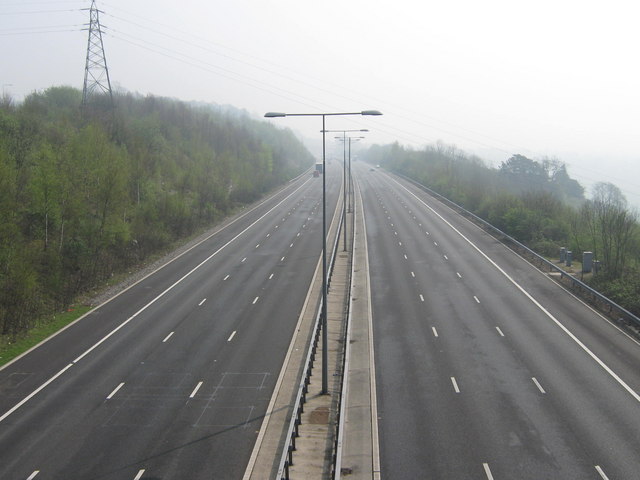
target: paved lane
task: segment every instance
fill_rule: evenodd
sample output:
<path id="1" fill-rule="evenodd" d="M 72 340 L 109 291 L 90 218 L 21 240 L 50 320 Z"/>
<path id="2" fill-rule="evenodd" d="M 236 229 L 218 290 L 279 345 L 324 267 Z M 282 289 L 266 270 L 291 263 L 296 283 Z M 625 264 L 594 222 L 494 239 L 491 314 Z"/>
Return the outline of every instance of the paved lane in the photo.
<path id="1" fill-rule="evenodd" d="M 363 197 L 369 246 L 378 396 L 382 478 L 609 479 L 638 478 L 640 437 L 640 346 L 474 226 L 418 190 L 377 171 L 360 168 L 356 171 Z"/>
<path id="2" fill-rule="evenodd" d="M 142 281 L 0 373 L 0 479 L 242 478 L 253 445 L 321 251 L 321 180 L 305 176 L 161 270 Z M 340 170 L 327 171 L 331 213 L 337 201 Z"/>

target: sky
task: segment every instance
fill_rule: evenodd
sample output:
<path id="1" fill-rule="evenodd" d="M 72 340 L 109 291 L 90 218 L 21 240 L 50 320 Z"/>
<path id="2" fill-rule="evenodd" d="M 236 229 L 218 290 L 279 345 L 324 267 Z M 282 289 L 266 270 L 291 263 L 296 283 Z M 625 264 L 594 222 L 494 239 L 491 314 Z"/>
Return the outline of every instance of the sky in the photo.
<path id="1" fill-rule="evenodd" d="M 97 0 L 106 57 L 113 89 L 234 106 L 261 118 L 267 110 L 294 113 L 355 112 L 376 108 L 384 114 L 380 117 L 347 116 L 327 117 L 327 130 L 368 129 L 362 145 L 398 143 L 418 149 L 442 140 L 497 167 L 516 152 L 534 159 L 554 158 L 567 163 L 569 174 L 587 187 L 600 180 L 618 185 L 632 205 L 640 206 L 640 67 L 638 57 L 640 4 L 627 0 L 592 1 L 444 0 L 180 0 Z M 26 95 L 56 85 L 69 85 L 82 89 L 86 56 L 90 0 L 0 0 L 0 82 L 3 93 L 19 101 Z M 320 138 L 321 120 L 316 117 L 289 117 L 266 120 L 311 138 Z"/>

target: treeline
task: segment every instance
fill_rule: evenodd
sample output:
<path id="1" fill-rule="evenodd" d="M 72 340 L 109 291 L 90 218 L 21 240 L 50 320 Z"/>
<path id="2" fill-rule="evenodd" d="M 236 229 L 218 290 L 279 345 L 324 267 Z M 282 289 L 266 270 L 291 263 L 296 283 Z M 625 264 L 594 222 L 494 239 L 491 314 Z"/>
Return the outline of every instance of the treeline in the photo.
<path id="1" fill-rule="evenodd" d="M 365 160 L 409 177 L 447 197 L 543 255 L 557 257 L 560 247 L 565 247 L 574 252 L 574 258 L 581 261 L 582 251 L 592 251 L 599 264 L 598 273 L 586 279 L 592 286 L 637 315 L 640 315 L 640 231 L 636 213 L 629 208 L 625 198 L 617 187 L 609 183 L 596 183 L 589 199 L 584 198 L 584 188 L 574 179 L 570 178 L 563 163 L 553 159 L 532 160 L 522 155 L 513 155 L 496 168 L 489 167 L 478 157 L 468 155 L 454 147 L 440 143 L 418 150 L 403 147 L 397 144 L 373 146 L 362 154 Z"/>
<path id="2" fill-rule="evenodd" d="M 102 105 L 94 103 L 91 108 L 81 110 L 82 91 L 66 87 L 56 87 L 29 96 L 18 106 L 5 97 L 0 105 L 0 336 L 14 337 L 31 326 L 40 316 L 64 308 L 80 294 L 98 285 L 113 274 L 141 261 L 175 241 L 217 221 L 238 206 L 255 200 L 267 191 L 299 174 L 313 163 L 312 156 L 290 131 L 277 129 L 234 109 L 190 105 L 170 99 L 126 94 L 115 95 L 113 108 L 105 97 Z"/>

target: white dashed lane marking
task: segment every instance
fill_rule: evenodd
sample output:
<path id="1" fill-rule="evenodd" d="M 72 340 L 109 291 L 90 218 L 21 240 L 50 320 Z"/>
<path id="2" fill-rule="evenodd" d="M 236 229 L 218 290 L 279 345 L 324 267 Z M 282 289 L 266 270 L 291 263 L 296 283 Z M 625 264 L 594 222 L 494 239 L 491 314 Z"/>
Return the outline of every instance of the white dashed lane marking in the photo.
<path id="1" fill-rule="evenodd" d="M 174 334 L 174 332 L 171 332 L 163 339 L 162 343 L 166 343 Z"/>
<path id="2" fill-rule="evenodd" d="M 189 398 L 194 398 L 196 395 L 198 391 L 201 387 L 203 385 L 203 381 L 200 381 L 196 386 L 190 395 Z"/>
<path id="3" fill-rule="evenodd" d="M 460 389 L 459 388 L 456 380 L 455 377 L 451 377 L 451 382 L 452 382 L 455 393 L 460 393 Z"/>
<path id="4" fill-rule="evenodd" d="M 107 400 L 111 399 L 124 385 L 124 382 L 122 382 L 107 396 Z"/>

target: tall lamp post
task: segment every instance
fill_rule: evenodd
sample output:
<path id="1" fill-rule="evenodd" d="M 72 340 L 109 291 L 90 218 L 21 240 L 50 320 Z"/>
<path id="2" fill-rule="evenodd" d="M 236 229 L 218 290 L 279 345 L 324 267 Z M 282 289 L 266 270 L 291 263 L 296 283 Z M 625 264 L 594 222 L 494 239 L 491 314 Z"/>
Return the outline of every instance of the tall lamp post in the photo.
<path id="1" fill-rule="evenodd" d="M 322 263 L 323 276 L 322 283 L 322 339 L 323 343 L 322 354 L 322 385 L 321 394 L 328 394 L 328 376 L 327 315 L 327 275 L 326 246 L 326 173 L 325 142 L 325 118 L 328 116 L 336 116 L 359 115 L 378 116 L 383 114 L 376 110 L 366 110 L 358 112 L 318 113 L 295 113 L 267 112 L 264 116 L 267 118 L 272 118 L 292 116 L 322 116 L 322 153 L 323 175 L 322 188 L 323 204 Z"/>
<path id="2" fill-rule="evenodd" d="M 366 137 L 362 136 L 354 137 L 352 136 L 348 136 L 349 142 L 348 165 L 348 171 L 349 183 L 348 181 L 349 188 L 349 192 L 348 213 L 351 213 L 353 211 L 352 202 L 352 186 L 351 163 L 351 143 L 352 139 L 357 142 Z M 335 137 L 338 138 L 340 137 Z"/>
<path id="3" fill-rule="evenodd" d="M 344 235 L 343 242 L 343 251 L 347 251 L 347 242 L 346 221 L 347 205 L 346 201 L 347 189 L 347 170 L 346 165 L 347 161 L 346 154 L 346 132 L 368 132 L 368 129 L 359 129 L 357 130 L 326 130 L 327 133 L 331 132 L 334 133 L 341 133 L 344 135 L 341 137 L 335 137 L 343 140 L 343 224 L 346 228 L 343 228 Z"/>

